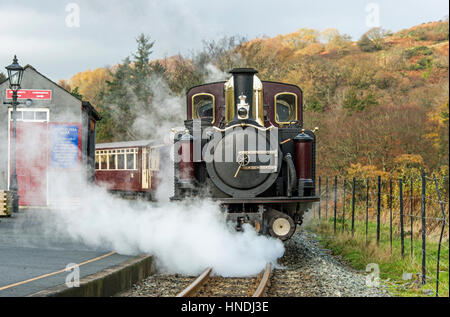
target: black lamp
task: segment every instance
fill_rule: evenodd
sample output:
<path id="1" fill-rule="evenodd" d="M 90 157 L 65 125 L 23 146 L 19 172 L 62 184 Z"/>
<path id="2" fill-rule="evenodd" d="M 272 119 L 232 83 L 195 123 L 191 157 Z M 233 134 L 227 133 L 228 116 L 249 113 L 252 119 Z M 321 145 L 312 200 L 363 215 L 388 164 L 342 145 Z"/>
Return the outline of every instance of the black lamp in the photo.
<path id="1" fill-rule="evenodd" d="M 17 56 L 15 56 L 12 64 L 6 67 L 8 73 L 8 77 L 10 85 L 10 88 L 13 92 L 12 98 L 12 102 L 3 102 L 6 104 L 12 105 L 12 128 L 13 128 L 11 149 L 12 161 L 12 171 L 11 173 L 9 190 L 13 192 L 13 213 L 17 213 L 19 209 L 18 181 L 17 177 L 16 168 L 16 118 L 17 106 L 21 103 L 17 101 L 18 97 L 17 93 L 21 86 L 22 77 L 23 77 L 24 68 L 18 64 Z"/>
<path id="2" fill-rule="evenodd" d="M 10 84 L 10 89 L 14 90 L 16 91 L 20 89 L 20 87 L 23 75 L 24 69 L 21 65 L 18 64 L 18 61 L 16 56 L 14 56 L 14 59 L 12 64 L 6 67 Z"/>

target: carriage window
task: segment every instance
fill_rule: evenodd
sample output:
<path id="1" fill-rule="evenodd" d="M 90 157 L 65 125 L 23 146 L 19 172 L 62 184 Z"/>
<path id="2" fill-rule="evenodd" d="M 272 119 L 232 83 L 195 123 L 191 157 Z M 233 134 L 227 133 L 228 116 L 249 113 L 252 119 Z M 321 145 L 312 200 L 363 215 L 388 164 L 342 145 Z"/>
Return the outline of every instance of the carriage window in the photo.
<path id="1" fill-rule="evenodd" d="M 276 119 L 275 117 L 277 123 L 288 123 L 292 121 L 297 120 L 297 95 L 290 93 L 282 93 L 275 96 L 275 107 Z"/>
<path id="2" fill-rule="evenodd" d="M 125 155 L 123 154 L 118 154 L 117 158 L 117 162 L 118 164 L 117 169 L 123 170 L 124 168 L 125 170 Z"/>
<path id="3" fill-rule="evenodd" d="M 116 165 L 115 160 L 116 154 L 111 154 L 111 153 L 108 155 L 109 165 L 108 169 L 110 170 L 114 170 L 116 169 Z"/>
<path id="4" fill-rule="evenodd" d="M 99 165 L 100 159 L 100 155 L 96 154 L 98 155 L 95 155 L 95 170 L 99 170 L 100 166 L 99 167 L 100 163 Z"/>
<path id="5" fill-rule="evenodd" d="M 214 107 L 215 103 L 215 99 L 213 95 L 207 94 L 197 94 L 192 97 L 192 101 L 193 117 L 195 119 L 204 119 L 202 118 L 210 119 L 212 123 L 213 121 L 214 123 L 214 115 L 215 111 Z"/>
<path id="6" fill-rule="evenodd" d="M 100 163 L 101 167 L 100 165 L 101 170 L 106 170 L 107 168 L 107 156 L 105 155 L 100 155 Z"/>
<path id="7" fill-rule="evenodd" d="M 127 162 L 127 169 L 129 170 L 133 170 L 134 168 L 134 154 L 127 154 L 127 158 L 126 156 Z"/>

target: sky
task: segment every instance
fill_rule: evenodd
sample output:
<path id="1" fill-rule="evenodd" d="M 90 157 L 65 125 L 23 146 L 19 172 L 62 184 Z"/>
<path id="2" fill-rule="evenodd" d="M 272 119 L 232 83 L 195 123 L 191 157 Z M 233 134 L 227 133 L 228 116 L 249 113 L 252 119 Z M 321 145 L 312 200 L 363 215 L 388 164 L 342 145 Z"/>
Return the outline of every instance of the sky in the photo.
<path id="1" fill-rule="evenodd" d="M 313 28 L 320 31 L 331 27 L 351 36 L 355 40 L 372 27 L 379 26 L 392 31 L 397 31 L 425 22 L 436 21 L 448 17 L 449 5 L 447 0 L 381 0 L 377 1 L 355 0 L 316 0 L 312 1 L 300 0 L 139 0 L 128 1 L 114 0 L 38 0 L 0 0 L 0 65 L 11 65 L 13 55 L 17 54 L 21 65 L 29 64 L 53 80 L 68 79 L 78 72 L 117 64 L 136 50 L 136 37 L 141 33 L 148 34 L 155 43 L 152 58 L 161 58 L 178 54 L 187 55 L 202 48 L 202 40 L 212 40 L 226 36 L 241 35 L 250 39 L 262 36 L 273 36 L 290 33 L 302 28 Z M 4 67 L 0 66 L 0 72 L 6 73 Z"/>

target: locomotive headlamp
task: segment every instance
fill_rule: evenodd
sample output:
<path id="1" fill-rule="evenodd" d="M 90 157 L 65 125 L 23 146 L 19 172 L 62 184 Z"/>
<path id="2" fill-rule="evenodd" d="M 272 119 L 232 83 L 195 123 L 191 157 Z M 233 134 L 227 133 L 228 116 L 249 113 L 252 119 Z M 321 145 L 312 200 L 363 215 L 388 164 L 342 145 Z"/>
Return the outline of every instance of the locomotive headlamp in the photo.
<path id="1" fill-rule="evenodd" d="M 244 118 L 248 116 L 248 110 L 246 108 L 242 107 L 238 109 L 238 113 L 239 117 Z"/>
<path id="2" fill-rule="evenodd" d="M 6 68 L 7 69 L 10 86 L 11 89 L 15 91 L 19 90 L 20 88 L 21 83 L 24 69 L 21 65 L 18 64 L 18 61 L 16 56 L 14 56 L 14 59 L 12 64 L 4 68 Z"/>
<path id="3" fill-rule="evenodd" d="M 246 103 L 247 96 L 243 95 L 239 96 L 239 98 L 240 101 L 238 105 L 238 115 L 239 119 L 248 119 L 249 117 L 249 105 L 250 104 Z"/>

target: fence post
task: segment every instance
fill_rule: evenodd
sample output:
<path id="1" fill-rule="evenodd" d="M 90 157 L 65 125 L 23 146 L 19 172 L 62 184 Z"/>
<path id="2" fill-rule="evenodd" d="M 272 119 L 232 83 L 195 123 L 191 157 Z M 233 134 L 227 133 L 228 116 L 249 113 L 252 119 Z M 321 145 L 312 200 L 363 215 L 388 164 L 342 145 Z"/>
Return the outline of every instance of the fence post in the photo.
<path id="1" fill-rule="evenodd" d="M 411 232 L 410 245 L 411 251 L 410 249 L 411 255 L 412 258 L 414 256 L 413 251 L 413 221 L 414 217 L 413 210 L 414 209 L 413 204 L 413 179 L 411 176 L 410 193 L 410 207 L 411 211 L 410 220 L 410 228 Z"/>
<path id="2" fill-rule="evenodd" d="M 381 204 L 381 176 L 378 176 L 378 183 L 377 202 L 377 245 L 379 245 L 380 241 L 380 222 Z"/>
<path id="3" fill-rule="evenodd" d="M 320 199 L 322 195 L 321 186 L 321 178 L 319 175 L 319 197 Z M 320 221 L 321 218 L 321 199 L 319 202 L 318 211 L 318 215 Z"/>
<path id="4" fill-rule="evenodd" d="M 403 219 L 404 215 L 403 204 L 403 180 L 401 179 L 399 179 L 399 185 L 400 205 L 400 225 L 401 245 L 401 253 L 403 259 L 404 257 L 404 224 Z"/>
<path id="5" fill-rule="evenodd" d="M 366 245 L 368 242 L 368 218 L 369 200 L 369 179 L 367 179 L 366 182 L 367 193 L 366 198 L 366 220 L 365 225 L 366 241 Z"/>
<path id="6" fill-rule="evenodd" d="M 326 201 L 325 210 L 327 222 L 328 222 L 328 217 L 327 213 L 328 205 L 328 177 L 326 177 Z"/>
<path id="7" fill-rule="evenodd" d="M 393 251 L 393 232 L 392 227 L 393 213 L 392 209 L 393 203 L 392 204 L 393 197 L 392 193 L 393 189 L 392 179 L 390 179 L 389 186 L 389 200 L 390 218 L 390 245 L 391 255 Z"/>
<path id="8" fill-rule="evenodd" d="M 342 224 L 342 232 L 346 231 L 345 230 L 345 208 L 346 192 L 346 180 L 344 177 L 343 188 L 343 207 Z"/>
<path id="9" fill-rule="evenodd" d="M 433 176 L 440 205 L 442 214 L 442 226 L 441 231 L 438 248 L 437 261 L 437 270 L 436 291 L 436 295 L 438 298 L 439 294 L 439 285 L 440 265 L 440 257 L 442 240 L 445 228 L 446 219 L 445 216 L 445 211 L 442 200 L 437 181 L 435 174 L 433 174 Z"/>
<path id="10" fill-rule="evenodd" d="M 335 176 L 334 189 L 334 233 L 336 233 L 336 226 L 337 209 L 337 176 Z"/>
<path id="11" fill-rule="evenodd" d="M 355 195 L 356 179 L 357 178 L 353 177 L 352 192 L 352 225 L 351 223 L 352 229 L 351 227 L 352 233 L 352 238 L 354 235 L 354 230 L 355 212 Z"/>
<path id="12" fill-rule="evenodd" d="M 422 285 L 425 285 L 426 281 L 426 217 L 426 185 L 425 173 L 423 171 L 422 176 Z"/>

